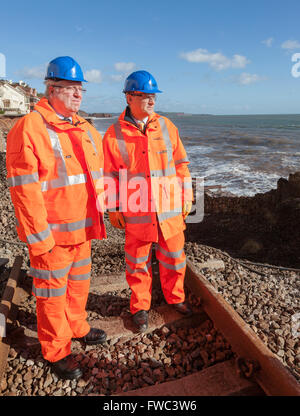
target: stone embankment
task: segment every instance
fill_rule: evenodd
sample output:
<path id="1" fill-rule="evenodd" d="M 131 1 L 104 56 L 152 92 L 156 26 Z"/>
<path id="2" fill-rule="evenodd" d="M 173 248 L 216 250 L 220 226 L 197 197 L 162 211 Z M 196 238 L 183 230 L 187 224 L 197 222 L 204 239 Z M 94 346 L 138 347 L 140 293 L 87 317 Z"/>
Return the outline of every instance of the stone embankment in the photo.
<path id="1" fill-rule="evenodd" d="M 6 138 L 9 131 L 17 121 L 20 117 L 11 117 L 13 118 L 5 117 L 1 117 L 0 115 L 0 152 L 5 152 L 6 148 Z"/>

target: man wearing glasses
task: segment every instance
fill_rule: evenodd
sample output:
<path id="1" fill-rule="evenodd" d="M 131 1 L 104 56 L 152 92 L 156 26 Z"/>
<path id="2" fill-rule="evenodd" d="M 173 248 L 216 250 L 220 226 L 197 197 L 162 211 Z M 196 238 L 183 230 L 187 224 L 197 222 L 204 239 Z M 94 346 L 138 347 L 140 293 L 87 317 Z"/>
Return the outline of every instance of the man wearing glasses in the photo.
<path id="1" fill-rule="evenodd" d="M 146 331 L 148 326 L 148 314 L 151 304 L 152 275 L 151 262 L 152 244 L 155 243 L 156 255 L 158 259 L 161 285 L 166 301 L 178 311 L 186 315 L 193 313 L 185 301 L 184 282 L 186 263 L 184 248 L 184 220 L 190 211 L 193 199 L 191 177 L 187 166 L 189 162 L 175 125 L 168 119 L 154 112 L 157 93 L 161 93 L 153 76 L 148 71 L 136 71 L 126 78 L 123 92 L 126 96 L 127 106 L 116 123 L 108 129 L 103 139 L 104 163 L 104 174 L 108 186 L 106 190 L 109 217 L 112 225 L 118 228 L 125 228 L 125 244 L 126 278 L 131 290 L 130 309 L 134 323 L 140 332 Z"/>
<path id="2" fill-rule="evenodd" d="M 45 80 L 46 88 L 45 96 L 36 105 L 34 111 L 18 121 L 10 132 L 7 139 L 7 169 L 11 198 L 14 205 L 19 238 L 27 243 L 30 257 L 30 269 L 29 274 L 33 279 L 32 293 L 36 298 L 36 305 L 38 336 L 44 358 L 50 362 L 54 372 L 63 379 L 76 379 L 82 376 L 82 371 L 71 353 L 71 339 L 77 338 L 88 344 L 105 343 L 106 333 L 99 329 L 91 328 L 87 321 L 86 305 L 89 289 L 91 266 L 91 240 L 106 238 L 102 213 L 97 212 L 96 201 L 98 194 L 103 192 L 103 166 L 102 137 L 92 125 L 77 115 L 83 95 L 82 83 L 86 82 L 79 64 L 72 57 L 64 56 L 54 59 L 49 63 Z"/>

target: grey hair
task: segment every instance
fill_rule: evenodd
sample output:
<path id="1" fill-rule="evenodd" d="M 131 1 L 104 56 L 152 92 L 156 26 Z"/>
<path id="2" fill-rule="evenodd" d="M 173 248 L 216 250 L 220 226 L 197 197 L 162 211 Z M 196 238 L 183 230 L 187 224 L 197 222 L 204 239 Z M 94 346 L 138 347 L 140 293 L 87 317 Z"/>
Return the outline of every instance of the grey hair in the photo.
<path id="1" fill-rule="evenodd" d="M 48 79 L 44 81 L 44 83 L 46 86 L 46 88 L 44 96 L 47 98 L 49 98 L 49 87 L 54 85 L 60 81 L 56 81 L 51 79 Z"/>

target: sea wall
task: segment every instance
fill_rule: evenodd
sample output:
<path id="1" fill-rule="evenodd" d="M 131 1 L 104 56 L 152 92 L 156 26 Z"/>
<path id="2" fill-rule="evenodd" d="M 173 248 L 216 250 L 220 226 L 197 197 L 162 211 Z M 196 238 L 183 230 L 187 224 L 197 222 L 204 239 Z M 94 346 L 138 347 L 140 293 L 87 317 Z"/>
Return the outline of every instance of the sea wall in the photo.
<path id="1" fill-rule="evenodd" d="M 253 215 L 260 215 L 265 217 L 269 221 L 274 221 L 274 214 L 280 212 L 288 207 L 290 208 L 297 207 L 300 200 L 300 171 L 289 175 L 289 179 L 280 178 L 277 183 L 277 188 L 265 193 L 259 193 L 252 197 L 242 196 L 223 196 L 219 193 L 205 192 L 204 203 L 204 208 L 205 214 L 230 214 Z"/>
<path id="2" fill-rule="evenodd" d="M 225 250 L 233 256 L 245 258 L 250 260 L 291 267 L 300 268 L 300 172 L 290 173 L 288 179 L 280 178 L 277 183 L 277 188 L 265 193 L 257 194 L 253 197 L 225 195 L 221 192 L 213 193 L 207 189 L 204 199 L 204 219 L 198 223 L 187 223 L 187 228 L 185 233 L 187 241 L 195 242 Z"/>

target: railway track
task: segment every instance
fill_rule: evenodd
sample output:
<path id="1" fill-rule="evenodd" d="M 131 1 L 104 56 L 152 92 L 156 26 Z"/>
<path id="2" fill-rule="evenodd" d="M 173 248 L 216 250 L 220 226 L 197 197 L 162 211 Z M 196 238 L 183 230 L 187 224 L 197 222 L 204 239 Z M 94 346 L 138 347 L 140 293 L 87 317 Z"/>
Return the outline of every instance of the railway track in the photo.
<path id="1" fill-rule="evenodd" d="M 50 368 L 42 358 L 36 333 L 35 300 L 31 293 L 31 281 L 22 270 L 22 257 L 17 255 L 0 302 L 0 317 L 6 321 L 6 334 L 2 334 L 0 346 L 0 395 L 5 396 L 100 396 L 249 396 L 300 396 L 300 387 L 296 379 L 206 279 L 196 271 L 192 263 L 188 261 L 186 276 L 186 292 L 195 313 L 190 317 L 183 317 L 163 302 L 160 288 L 156 263 L 154 263 L 153 302 L 149 318 L 149 328 L 145 334 L 138 334 L 132 325 L 128 308 L 130 292 L 123 274 L 102 276 L 92 281 L 87 307 L 89 320 L 92 326 L 104 329 L 108 336 L 105 346 L 85 346 L 74 340 L 72 348 L 84 370 L 83 379 L 72 381 L 60 381 L 50 372 Z"/>

